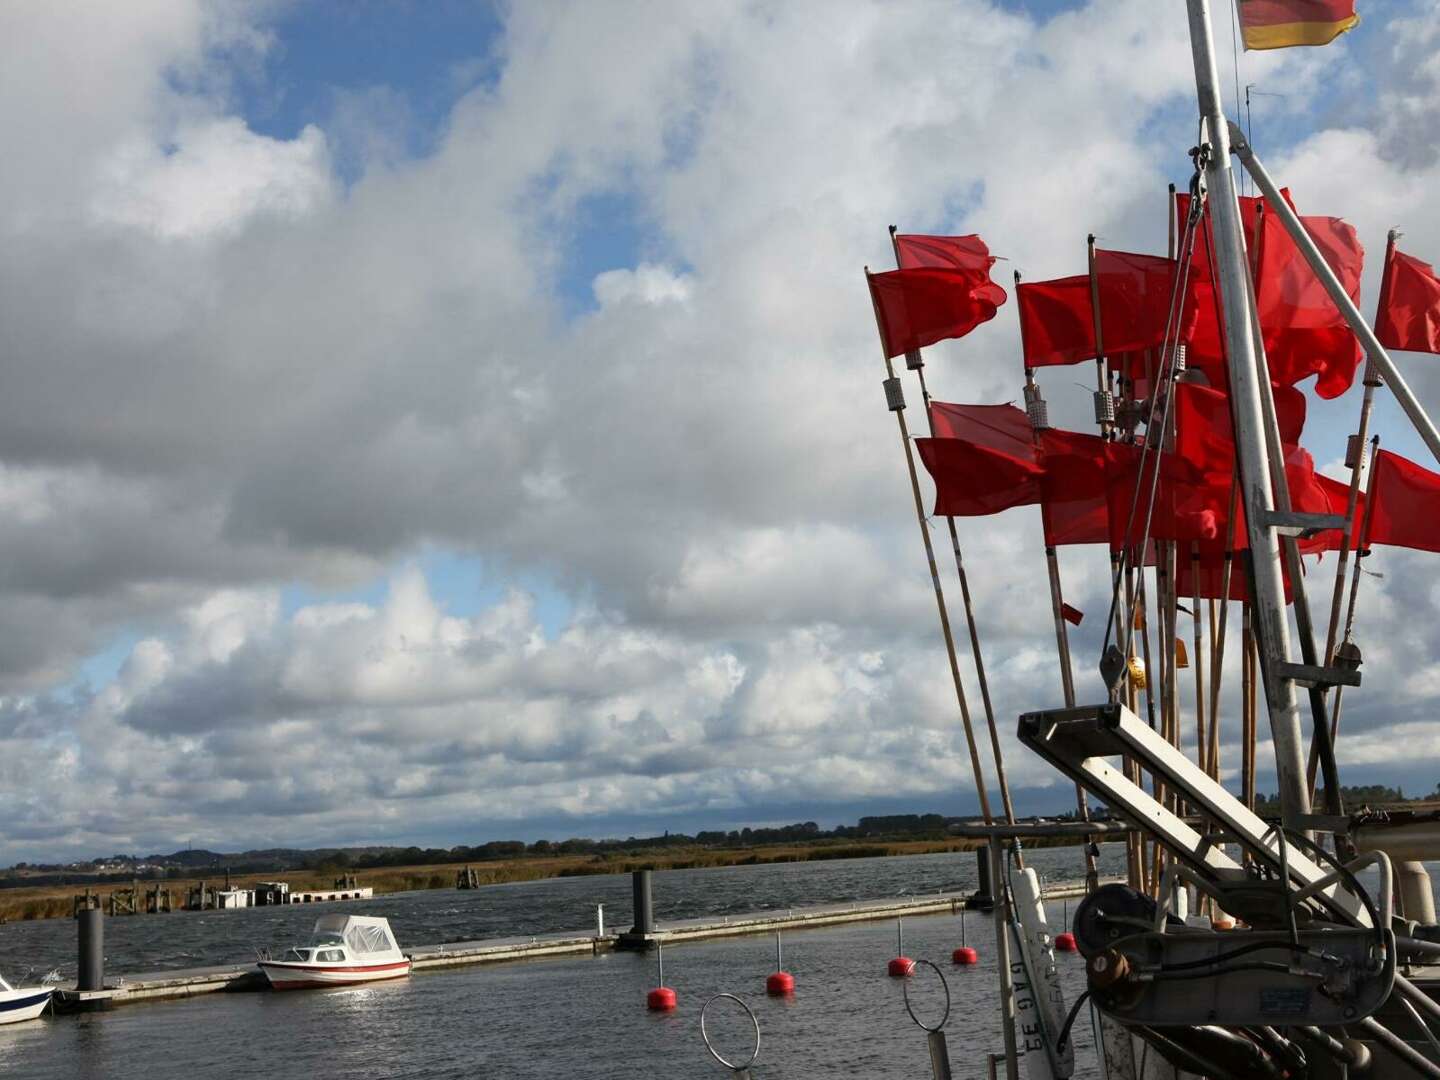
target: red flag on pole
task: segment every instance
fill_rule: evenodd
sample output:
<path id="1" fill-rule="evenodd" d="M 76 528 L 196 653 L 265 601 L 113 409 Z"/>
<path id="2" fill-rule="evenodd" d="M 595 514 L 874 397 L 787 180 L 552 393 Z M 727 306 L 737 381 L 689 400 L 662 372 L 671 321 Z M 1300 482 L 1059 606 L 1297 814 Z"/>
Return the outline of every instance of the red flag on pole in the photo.
<path id="1" fill-rule="evenodd" d="M 1176 261 L 1170 258 L 1101 249 L 1095 250 L 1095 274 L 1101 317 L 1101 329 L 1107 355 L 1141 351 L 1162 346 L 1170 319 L 1171 296 L 1176 284 Z M 1171 328 L 1172 340 L 1183 340 L 1182 308 Z"/>
<path id="2" fill-rule="evenodd" d="M 1087 274 L 1039 282 L 1018 284 L 1016 294 L 1020 315 L 1023 359 L 1026 367 L 1066 365 L 1094 358 L 1096 351 L 1094 338 L 1090 280 Z"/>
<path id="3" fill-rule="evenodd" d="M 1078 626 L 1082 623 L 1084 616 L 1082 611 L 1065 602 L 1062 602 L 1061 609 L 1062 617 L 1067 621 L 1074 625 Z"/>
<path id="4" fill-rule="evenodd" d="M 1006 298 L 1005 290 L 988 280 L 988 274 L 981 272 L 926 268 L 917 268 L 867 275 L 879 331 L 887 357 L 902 355 L 946 339 L 962 337 L 993 317 Z"/>
<path id="5" fill-rule="evenodd" d="M 1039 503 L 1041 468 L 1032 460 L 1028 461 L 957 438 L 920 438 L 915 442 L 922 461 L 935 483 L 936 495 L 933 511 L 936 515 L 958 517 L 990 515 L 1017 506 Z"/>
<path id="6" fill-rule="evenodd" d="M 929 268 L 946 269 L 988 273 L 996 260 L 990 253 L 987 245 L 978 234 L 959 236 L 936 236 L 913 234 L 896 234 L 894 238 L 899 269 Z"/>
<path id="7" fill-rule="evenodd" d="M 938 438 L 957 438 L 1028 461 L 1035 461 L 1033 429 L 1027 413 L 1013 405 L 973 405 L 948 403 L 932 400 L 930 404 L 930 417 L 933 435 Z"/>
<path id="8" fill-rule="evenodd" d="M 1375 331 L 1380 343 L 1387 349 L 1435 353 L 1440 353 L 1440 281 L 1431 265 L 1394 249 L 1384 268 L 1380 294 L 1384 299 L 1376 318 Z"/>
<path id="9" fill-rule="evenodd" d="M 1176 426 L 1176 453 L 1204 473 L 1225 478 L 1233 474 L 1235 447 L 1228 395 L 1219 390 L 1197 384 L 1181 383 L 1176 386 L 1175 406 Z M 1298 444 L 1306 416 L 1306 401 L 1302 392 L 1290 386 L 1274 386 L 1273 391 L 1282 444 L 1289 446 Z"/>
<path id="10" fill-rule="evenodd" d="M 1111 542 L 1107 493 L 1104 441 L 1099 436 L 1046 428 L 1040 434 L 1041 462 L 1045 472 L 1041 480 L 1042 520 L 1046 546 L 1059 546 Z"/>
<path id="11" fill-rule="evenodd" d="M 1373 485 L 1366 525 L 1366 535 L 1370 543 L 1403 547 L 1440 553 L 1440 476 L 1388 451 L 1380 451 L 1375 456 Z"/>
<path id="12" fill-rule="evenodd" d="M 1313 374 L 1319 375 L 1314 390 L 1321 398 L 1337 398 L 1350 387 L 1364 351 L 1335 304 L 1275 213 L 1264 213 L 1261 222 L 1259 272 L 1256 277 L 1256 299 L 1272 382 L 1289 386 Z M 1354 301 L 1358 302 L 1365 253 L 1354 228 L 1337 217 L 1302 216 L 1301 222 Z"/>

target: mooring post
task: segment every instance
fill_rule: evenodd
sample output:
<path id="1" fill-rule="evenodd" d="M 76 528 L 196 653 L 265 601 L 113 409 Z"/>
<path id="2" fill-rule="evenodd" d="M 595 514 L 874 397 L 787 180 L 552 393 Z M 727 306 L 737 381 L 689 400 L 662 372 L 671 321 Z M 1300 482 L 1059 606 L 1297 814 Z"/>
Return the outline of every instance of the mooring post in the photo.
<path id="1" fill-rule="evenodd" d="M 654 925 L 652 881 L 652 871 L 648 869 L 634 871 L 632 875 L 632 892 L 634 917 L 635 921 L 630 934 L 648 936 L 653 933 Z"/>
<path id="2" fill-rule="evenodd" d="M 635 924 L 628 930 L 620 934 L 616 947 L 620 949 L 647 950 L 655 945 L 654 936 L 655 926 L 652 891 L 652 870 L 646 869 L 632 871 L 632 904 Z"/>
<path id="3" fill-rule="evenodd" d="M 604 904 L 596 904 L 596 937 L 601 938 L 605 937 Z"/>
<path id="4" fill-rule="evenodd" d="M 84 991 L 102 990 L 104 977 L 103 910 L 97 907 L 87 907 L 78 914 L 78 961 L 77 990 Z"/>
<path id="5" fill-rule="evenodd" d="M 977 848 L 977 888 L 967 901 L 967 906 L 982 911 L 992 911 L 995 904 L 992 886 L 991 864 L 988 848 Z"/>

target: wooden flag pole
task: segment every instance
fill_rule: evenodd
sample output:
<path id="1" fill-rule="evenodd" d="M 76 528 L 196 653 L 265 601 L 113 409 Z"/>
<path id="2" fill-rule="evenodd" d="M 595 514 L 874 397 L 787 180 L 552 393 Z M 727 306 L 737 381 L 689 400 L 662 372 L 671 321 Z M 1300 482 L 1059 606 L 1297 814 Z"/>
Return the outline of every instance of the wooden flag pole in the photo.
<path id="1" fill-rule="evenodd" d="M 1234 559 L 1235 524 L 1238 496 L 1238 469 L 1233 475 L 1227 518 L 1227 540 L 1220 586 L 1220 606 L 1218 631 L 1212 634 L 1212 667 L 1210 709 L 1210 751 L 1208 755 L 1212 778 L 1218 780 L 1220 772 L 1219 763 L 1220 742 L 1219 723 L 1220 696 L 1223 679 L 1223 665 L 1226 645 L 1228 614 Z"/>
<path id="2" fill-rule="evenodd" d="M 1362 557 L 1369 554 L 1371 515 L 1367 512 L 1361 535 L 1362 539 L 1354 561 L 1353 573 L 1345 621 L 1343 641 L 1350 642 L 1352 638 L 1358 590 L 1362 569 Z M 1329 731 L 1332 749 L 1338 737 L 1343 686 L 1337 686 L 1332 705 Z M 1375 479 L 1378 471 L 1372 467 L 1369 471 L 1367 490 L 1367 509 L 1374 496 Z M 1372 463 L 1379 447 L 1379 436 L 1374 436 L 1370 444 Z"/>
<path id="3" fill-rule="evenodd" d="M 1071 656 L 1064 610 L 1064 600 L 1056 547 L 1047 543 L 1045 549 L 1053 619 L 1055 628 L 1064 702 L 1067 708 L 1073 708 L 1076 703 Z M 1089 843 L 1083 844 L 1087 888 L 1092 890 L 1098 886 L 1098 868 Z M 1075 788 L 1078 820 L 1090 821 L 1088 802 L 1083 789 L 1077 781 Z M 1038 388 L 1033 377 L 1033 369 L 1026 367 L 1025 395 L 1027 404 L 1033 400 L 1038 401 Z M 1042 409 L 1029 414 L 1037 452 L 1040 448 Z M 1042 498 L 1041 510 L 1042 520 L 1048 512 Z"/>
<path id="4" fill-rule="evenodd" d="M 1193 580 L 1192 601 L 1193 646 L 1191 660 L 1195 685 L 1195 720 L 1197 740 L 1197 765 L 1208 773 L 1208 742 L 1206 724 L 1204 634 L 1201 615 L 1200 561 L 1198 543 L 1191 542 L 1191 568 Z"/>
<path id="5" fill-rule="evenodd" d="M 945 516 L 960 585 L 974 664 L 980 689 L 1006 822 L 1014 825 L 1015 818 L 994 711 L 989 690 L 974 610 L 956 524 L 953 516 Z M 918 349 L 906 355 L 907 367 L 915 371 L 919 379 L 928 431 L 934 437 L 934 425 L 929 406 L 931 400 L 925 378 L 923 357 Z M 889 230 L 898 269 L 900 263 L 896 227 L 892 225 Z M 1016 849 L 1019 865 L 1023 870 L 1023 857 Z"/>
<path id="6" fill-rule="evenodd" d="M 1115 416 L 1113 397 L 1110 390 L 1110 378 L 1103 340 L 1099 285 L 1096 273 L 1095 235 L 1090 233 L 1087 237 L 1087 260 L 1094 336 L 1095 340 L 1098 389 L 1095 396 L 1095 416 L 1103 437 L 1108 440 L 1113 438 Z"/>
<path id="7" fill-rule="evenodd" d="M 971 760 L 975 785 L 984 821 L 988 825 L 994 823 L 978 748 L 956 655 L 953 637 L 937 565 L 926 519 L 911 442 L 904 414 L 903 392 L 886 348 L 882 331 L 881 335 L 882 355 L 887 374 L 885 389 L 887 404 L 896 417 L 900 439 L 906 462 L 914 504 L 934 590 L 941 627 L 954 687 Z M 880 316 L 877 308 L 877 332 L 881 326 Z M 867 266 L 865 271 L 868 279 L 870 273 Z"/>
<path id="8" fill-rule="evenodd" d="M 1251 605 L 1247 600 L 1242 606 L 1242 797 L 1247 807 L 1253 811 L 1255 806 L 1257 714 L 1256 708 L 1257 660 Z"/>
<path id="9" fill-rule="evenodd" d="M 1367 463 L 1365 448 L 1376 389 L 1382 383 L 1374 361 L 1367 359 L 1363 377 L 1364 389 L 1356 432 L 1347 448 L 1347 463 L 1351 471 L 1340 551 L 1338 555 L 1326 641 L 1325 664 L 1329 667 L 1333 662 L 1341 614 L 1347 565 L 1350 558 L 1360 488 L 1366 483 Z M 1320 754 L 1319 741 L 1312 738 L 1307 767 L 1307 781 L 1313 797 Z M 1383 270 L 1377 304 L 1376 323 L 1388 304 L 1388 275 Z M 1384 267 L 1389 268 L 1400 233 L 1392 228 L 1388 234 Z M 1336 726 L 1332 715 L 1331 728 Z"/>

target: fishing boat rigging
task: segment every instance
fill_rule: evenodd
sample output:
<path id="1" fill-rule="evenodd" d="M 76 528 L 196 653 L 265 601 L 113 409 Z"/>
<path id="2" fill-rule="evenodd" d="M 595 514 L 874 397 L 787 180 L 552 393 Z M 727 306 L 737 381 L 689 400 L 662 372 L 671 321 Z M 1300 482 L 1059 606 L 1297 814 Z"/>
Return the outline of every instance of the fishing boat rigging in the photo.
<path id="1" fill-rule="evenodd" d="M 1408 820 L 1403 840 L 1389 822 L 1346 814 L 1335 753 L 1342 692 L 1362 683 L 1353 629 L 1360 560 L 1373 542 L 1440 550 L 1428 535 L 1415 540 L 1394 507 L 1408 497 L 1440 509 L 1440 476 L 1380 450 L 1369 429 L 1375 389 L 1387 386 L 1438 463 L 1440 434 L 1357 305 L 1361 250 L 1353 229 L 1336 219 L 1302 218 L 1222 106 L 1209 0 L 1186 0 L 1199 118 L 1189 190 L 1172 200 L 1167 257 L 1099 251 L 1089 237 L 1085 276 L 1016 285 L 1025 367 L 1025 408 L 936 403 L 924 381 L 922 347 L 967 333 L 1005 301 L 988 277 L 994 259 L 980 237 L 913 237 L 890 230 L 899 270 L 867 275 L 887 370 L 885 397 L 899 424 L 999 890 L 996 925 L 1007 1080 L 1071 1075 L 1070 1034 L 1083 1006 L 1092 1008 L 1106 1077 L 1440 1077 L 1440 1008 L 1427 990 L 1440 948 L 1430 881 L 1417 860 L 1440 854 L 1440 827 Z M 1024 867 L 981 655 L 955 520 L 1024 505 L 1040 506 L 1064 706 L 1021 715 L 1019 742 L 1075 782 L 1082 823 L 1092 796 L 1130 827 L 1126 882 L 1100 885 L 1087 856 L 1088 895 L 1072 924 L 1088 969 L 1084 1006 L 1061 1001 L 1038 883 Z M 914 462 L 917 453 L 936 484 L 935 513 L 948 519 L 1005 811 L 1003 824 L 989 813 L 982 762 L 971 726 Z M 1066 625 L 1084 617 L 1064 601 L 1056 549 L 1072 543 L 1109 543 L 1112 584 L 1098 663 L 1104 700 L 1088 706 L 1077 700 Z M 1319 476 L 1299 443 L 1305 400 L 1292 384 L 1313 374 L 1321 397 L 1344 393 L 1364 358 L 1364 398 L 1345 485 Z M 1425 263 L 1402 263 L 1391 231 L 1376 323 L 1393 345 L 1440 353 L 1426 326 L 1440 326 L 1440 281 Z M 1241 8 L 1247 48 L 1324 43 L 1356 23 L 1348 0 L 1284 1 Z M 1221 783 L 1221 677 L 1230 600 L 1243 602 L 1241 711 L 1244 758 L 1240 796 Z M 1094 359 L 1096 436 L 1052 429 L 1035 370 Z M 1256 722 L 1261 693 L 1275 756 L 1279 821 L 1255 814 Z M 1306 596 L 1303 555 L 1340 552 L 1323 638 Z M 1182 595 L 1193 604 L 1194 761 L 1186 754 L 1178 671 L 1187 664 L 1178 630 Z M 910 440 L 894 356 L 918 374 L 931 437 Z M 1391 279 L 1408 272 L 1411 307 L 1431 297 L 1433 321 L 1401 325 Z M 1239 196 L 1233 161 L 1253 180 L 1256 196 Z M 1276 282 L 1302 279 L 1301 296 L 1278 296 Z M 1342 622 L 1345 572 L 1354 555 L 1353 584 Z M 1210 650 L 1205 650 L 1201 600 L 1209 601 Z M 1152 669 L 1150 603 L 1160 629 Z M 1279 18 L 1303 7 L 1309 22 Z"/>

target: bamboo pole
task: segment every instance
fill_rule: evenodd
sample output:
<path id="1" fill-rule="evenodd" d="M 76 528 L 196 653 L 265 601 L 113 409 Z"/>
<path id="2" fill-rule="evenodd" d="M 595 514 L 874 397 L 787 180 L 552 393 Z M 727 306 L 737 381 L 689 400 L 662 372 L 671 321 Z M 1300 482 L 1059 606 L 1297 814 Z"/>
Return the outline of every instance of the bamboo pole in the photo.
<path id="1" fill-rule="evenodd" d="M 938 613 L 954 688 L 972 765 L 973 776 L 983 817 L 986 824 L 994 823 L 979 752 L 975 738 L 969 709 L 958 665 L 952 632 L 923 504 L 914 457 L 904 413 L 903 395 L 885 344 L 880 311 L 876 309 L 877 330 L 880 334 L 882 355 L 887 375 L 887 400 L 892 400 L 891 409 L 896 416 L 899 435 L 906 462 L 919 529 L 921 534 L 936 600 Z M 891 399 L 888 387 L 894 387 L 895 399 Z M 870 273 L 867 266 L 867 280 Z"/>
<path id="2" fill-rule="evenodd" d="M 1192 602 L 1193 646 L 1191 660 L 1195 685 L 1195 721 L 1197 744 L 1197 766 L 1208 774 L 1208 743 L 1206 727 L 1204 633 L 1201 616 L 1200 562 L 1198 544 L 1191 542 L 1191 565 L 1193 581 Z"/>
<path id="3" fill-rule="evenodd" d="M 1362 569 L 1362 558 L 1369 555 L 1371 516 L 1368 511 L 1363 525 L 1361 544 L 1354 561 L 1353 573 L 1345 621 L 1343 641 L 1350 642 L 1352 638 L 1358 590 Z M 1342 706 L 1343 686 L 1337 686 L 1331 706 L 1330 725 L 1329 732 L 1332 750 L 1337 740 Z M 1375 478 L 1378 471 L 1372 467 L 1369 471 L 1367 490 L 1367 507 L 1373 505 Z M 1379 448 L 1380 437 L 1374 436 L 1370 445 L 1372 464 Z"/>
<path id="4" fill-rule="evenodd" d="M 1104 347 L 1098 278 L 1096 274 L 1095 239 L 1094 233 L 1087 235 L 1087 261 L 1091 300 L 1093 330 L 1095 340 L 1098 389 L 1095 398 L 1096 420 L 1101 429 L 1102 437 L 1109 441 L 1114 434 L 1113 411 L 1113 399 L 1111 395 L 1109 371 Z"/>
<path id="5" fill-rule="evenodd" d="M 1256 708 L 1257 658 L 1251 606 L 1247 600 L 1242 606 L 1242 796 L 1247 807 L 1253 811 L 1255 806 L 1256 778 L 1256 741 L 1257 713 Z"/>
<path id="6" fill-rule="evenodd" d="M 1357 429 L 1347 453 L 1351 473 L 1340 550 L 1338 554 L 1326 640 L 1325 664 L 1333 663 L 1342 606 L 1347 565 L 1350 557 L 1360 488 L 1364 484 L 1367 467 L 1365 448 L 1376 389 L 1382 383 L 1374 361 L 1367 360 L 1364 373 L 1364 388 Z M 1313 798 L 1320 753 L 1319 739 L 1312 739 L 1307 768 L 1307 781 Z M 1389 303 L 1388 274 L 1382 270 L 1379 296 L 1377 300 L 1376 324 Z M 1392 228 L 1388 233 L 1384 266 L 1387 271 L 1392 260 L 1400 233 Z M 1338 703 L 1332 703 L 1332 712 L 1338 715 Z M 1332 714 L 1331 724 L 1332 732 L 1336 725 Z M 1336 699 L 1341 695 L 1337 687 Z"/>
<path id="7" fill-rule="evenodd" d="M 956 524 L 953 516 L 945 517 L 959 580 L 974 664 L 981 695 L 1005 818 L 1010 825 L 1016 822 L 993 706 L 989 690 L 974 610 Z M 923 358 L 917 349 L 906 357 L 907 367 L 915 371 L 919 381 L 928 430 L 932 438 L 934 434 L 933 417 L 929 409 L 931 398 L 925 378 Z M 896 227 L 892 225 L 889 230 L 898 269 L 900 261 Z M 1023 857 L 1019 857 L 1019 864 L 1023 870 Z"/>

